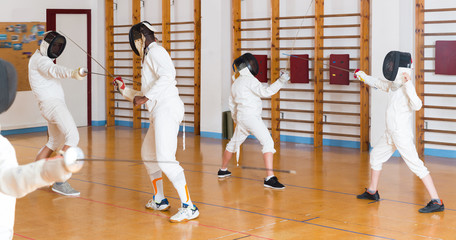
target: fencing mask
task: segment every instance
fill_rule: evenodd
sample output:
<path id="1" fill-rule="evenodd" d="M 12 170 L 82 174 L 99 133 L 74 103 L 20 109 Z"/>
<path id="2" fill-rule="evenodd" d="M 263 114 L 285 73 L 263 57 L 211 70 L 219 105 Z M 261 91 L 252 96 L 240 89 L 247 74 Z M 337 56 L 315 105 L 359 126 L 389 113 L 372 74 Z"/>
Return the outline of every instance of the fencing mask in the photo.
<path id="1" fill-rule="evenodd" d="M 52 59 L 54 59 L 60 56 L 65 48 L 66 44 L 66 40 L 65 37 L 58 33 L 54 31 L 50 31 L 46 33 L 45 33 L 42 41 L 40 47 L 40 51 L 43 56 L 47 56 Z"/>
<path id="2" fill-rule="evenodd" d="M 16 95 L 17 85 L 17 74 L 14 66 L 10 63 L 0 58 L 0 113 L 2 113 L 9 109 L 9 108 L 13 103 Z"/>
<path id="3" fill-rule="evenodd" d="M 156 32 L 156 30 L 149 22 L 145 21 L 144 21 L 137 24 L 133 25 L 129 32 L 129 39 L 130 45 L 135 54 L 139 56 L 143 59 L 144 52 L 146 41 L 146 39 L 150 38 L 153 40 L 155 40 L 154 32 Z"/>
<path id="4" fill-rule="evenodd" d="M 385 78 L 391 81 L 395 81 L 399 68 L 411 68 L 412 61 L 411 56 L 411 54 L 407 52 L 391 51 L 385 56 L 385 57 L 383 65 L 383 74 Z"/>
<path id="5" fill-rule="evenodd" d="M 243 69 L 247 67 L 252 75 L 254 76 L 258 74 L 259 70 L 259 66 L 257 61 L 255 57 L 250 53 L 246 53 L 235 59 L 232 66 L 233 66 L 233 70 L 234 72 L 238 72 Z"/>

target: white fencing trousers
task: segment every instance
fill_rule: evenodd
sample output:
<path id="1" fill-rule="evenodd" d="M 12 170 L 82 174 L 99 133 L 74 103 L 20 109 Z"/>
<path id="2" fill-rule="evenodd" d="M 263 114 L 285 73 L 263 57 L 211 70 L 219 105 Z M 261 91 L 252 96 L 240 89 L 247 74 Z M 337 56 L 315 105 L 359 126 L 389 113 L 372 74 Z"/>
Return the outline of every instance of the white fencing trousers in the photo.
<path id="1" fill-rule="evenodd" d="M 75 122 L 72 117 L 64 101 L 57 99 L 50 99 L 39 103 L 42 116 L 46 119 L 48 123 L 48 127 L 49 139 L 46 145 L 49 148 L 54 151 L 63 145 L 74 147 L 78 146 L 79 140 L 79 134 Z"/>
<path id="2" fill-rule="evenodd" d="M 267 128 L 261 118 L 261 116 L 237 116 L 237 124 L 233 135 L 230 141 L 226 146 L 226 150 L 233 153 L 238 151 L 238 149 L 245 140 L 249 135 L 250 133 L 255 136 L 263 147 L 262 149 L 262 153 L 275 153 L 274 144 L 273 140 Z"/>
<path id="3" fill-rule="evenodd" d="M 156 172 L 161 170 L 168 178 L 172 183 L 179 173 L 183 173 L 183 169 L 179 164 L 175 157 L 177 148 L 177 137 L 179 130 L 179 126 L 183 118 L 184 112 L 184 105 L 180 98 L 177 96 L 167 99 L 165 99 L 156 105 L 150 114 L 150 126 L 142 145 L 141 152 L 142 158 L 145 162 L 144 163 L 152 181 L 154 180 L 152 176 Z"/>
<path id="4" fill-rule="evenodd" d="M 390 135 L 385 132 L 385 133 L 378 142 L 373 149 L 370 154 L 370 164 L 372 169 L 375 170 L 380 171 L 384 162 L 388 161 L 395 151 L 397 149 L 410 170 L 414 173 L 420 178 L 426 177 L 429 173 L 428 169 L 424 165 L 423 161 L 419 157 L 414 144 L 413 140 L 413 136 L 408 134 L 399 134 L 395 133 Z"/>

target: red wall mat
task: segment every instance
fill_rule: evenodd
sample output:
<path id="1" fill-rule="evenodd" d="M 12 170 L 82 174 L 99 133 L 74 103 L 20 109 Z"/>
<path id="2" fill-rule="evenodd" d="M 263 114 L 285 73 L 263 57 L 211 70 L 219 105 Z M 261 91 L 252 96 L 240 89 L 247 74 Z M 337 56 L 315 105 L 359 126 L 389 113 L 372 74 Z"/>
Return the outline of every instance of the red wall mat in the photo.
<path id="1" fill-rule="evenodd" d="M 330 68 L 329 66 L 330 72 L 330 84 L 345 85 L 349 85 L 349 54 L 331 54 L 330 57 Z M 347 71 L 340 70 L 343 69 L 347 69 Z M 334 66 L 338 68 L 331 67 L 332 66 Z"/>
<path id="2" fill-rule="evenodd" d="M 258 63 L 259 67 L 259 71 L 258 73 L 255 77 L 261 82 L 268 82 L 267 75 L 267 55 L 253 55 L 256 59 Z"/>
<path id="3" fill-rule="evenodd" d="M 308 54 L 305 54 L 301 55 L 294 55 L 290 56 L 290 79 L 291 83 L 309 83 L 309 56 Z"/>
<path id="4" fill-rule="evenodd" d="M 456 41 L 436 41 L 435 50 L 435 74 L 452 75 L 456 75 Z"/>

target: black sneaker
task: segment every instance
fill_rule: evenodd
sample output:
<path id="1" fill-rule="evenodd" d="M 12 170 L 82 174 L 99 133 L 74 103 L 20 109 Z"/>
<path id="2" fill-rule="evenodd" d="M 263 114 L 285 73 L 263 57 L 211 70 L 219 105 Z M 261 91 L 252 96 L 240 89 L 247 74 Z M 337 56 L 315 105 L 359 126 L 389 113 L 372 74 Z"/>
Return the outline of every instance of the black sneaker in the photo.
<path id="1" fill-rule="evenodd" d="M 279 182 L 276 176 L 271 177 L 269 180 L 266 181 L 265 179 L 264 183 L 264 187 L 266 187 L 276 189 L 284 189 L 285 187 L 284 185 Z"/>
<path id="2" fill-rule="evenodd" d="M 363 194 L 359 195 L 357 195 L 357 198 L 360 199 L 365 199 L 378 201 L 380 198 L 378 191 L 375 192 L 375 194 L 372 194 L 367 191 L 367 188 L 366 190 Z"/>
<path id="3" fill-rule="evenodd" d="M 224 171 L 220 169 L 218 171 L 218 176 L 219 178 L 223 178 L 226 177 L 231 176 L 231 172 L 227 170 L 225 171 Z"/>
<path id="4" fill-rule="evenodd" d="M 444 207 L 443 200 L 441 204 L 439 204 L 437 200 L 431 200 L 426 206 L 426 207 L 419 209 L 420 214 L 421 213 L 425 213 L 438 212 L 444 211 Z"/>

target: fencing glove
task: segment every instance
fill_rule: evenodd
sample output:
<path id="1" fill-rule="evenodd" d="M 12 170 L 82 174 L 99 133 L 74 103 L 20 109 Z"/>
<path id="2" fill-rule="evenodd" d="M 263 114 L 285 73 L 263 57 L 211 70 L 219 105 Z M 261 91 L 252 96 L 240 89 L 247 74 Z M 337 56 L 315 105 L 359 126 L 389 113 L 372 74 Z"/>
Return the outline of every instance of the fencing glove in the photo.
<path id="1" fill-rule="evenodd" d="M 71 73 L 72 78 L 76 79 L 77 80 L 84 80 L 84 77 L 86 77 L 88 72 L 87 69 L 81 67 L 79 68 L 78 68 L 72 71 L 72 75 Z"/>
<path id="2" fill-rule="evenodd" d="M 41 172 L 41 176 L 45 181 L 50 182 L 64 182 L 70 178 L 73 173 L 77 172 L 81 169 L 83 165 L 83 161 L 76 161 L 79 159 L 83 159 L 84 155 L 81 149 L 76 147 L 70 147 L 67 151 L 63 153 L 63 156 L 60 155 L 56 157 L 41 160 L 39 161 L 44 161 L 43 168 Z"/>
<path id="3" fill-rule="evenodd" d="M 285 83 L 290 80 L 290 76 L 288 71 L 284 70 L 281 70 L 280 72 L 280 76 L 278 80 L 284 83 Z"/>
<path id="4" fill-rule="evenodd" d="M 139 91 L 126 87 L 125 83 L 124 82 L 120 76 L 114 79 L 113 84 L 117 90 L 121 93 L 124 98 L 131 102 L 134 100 L 135 96 L 143 96 L 143 94 Z"/>

